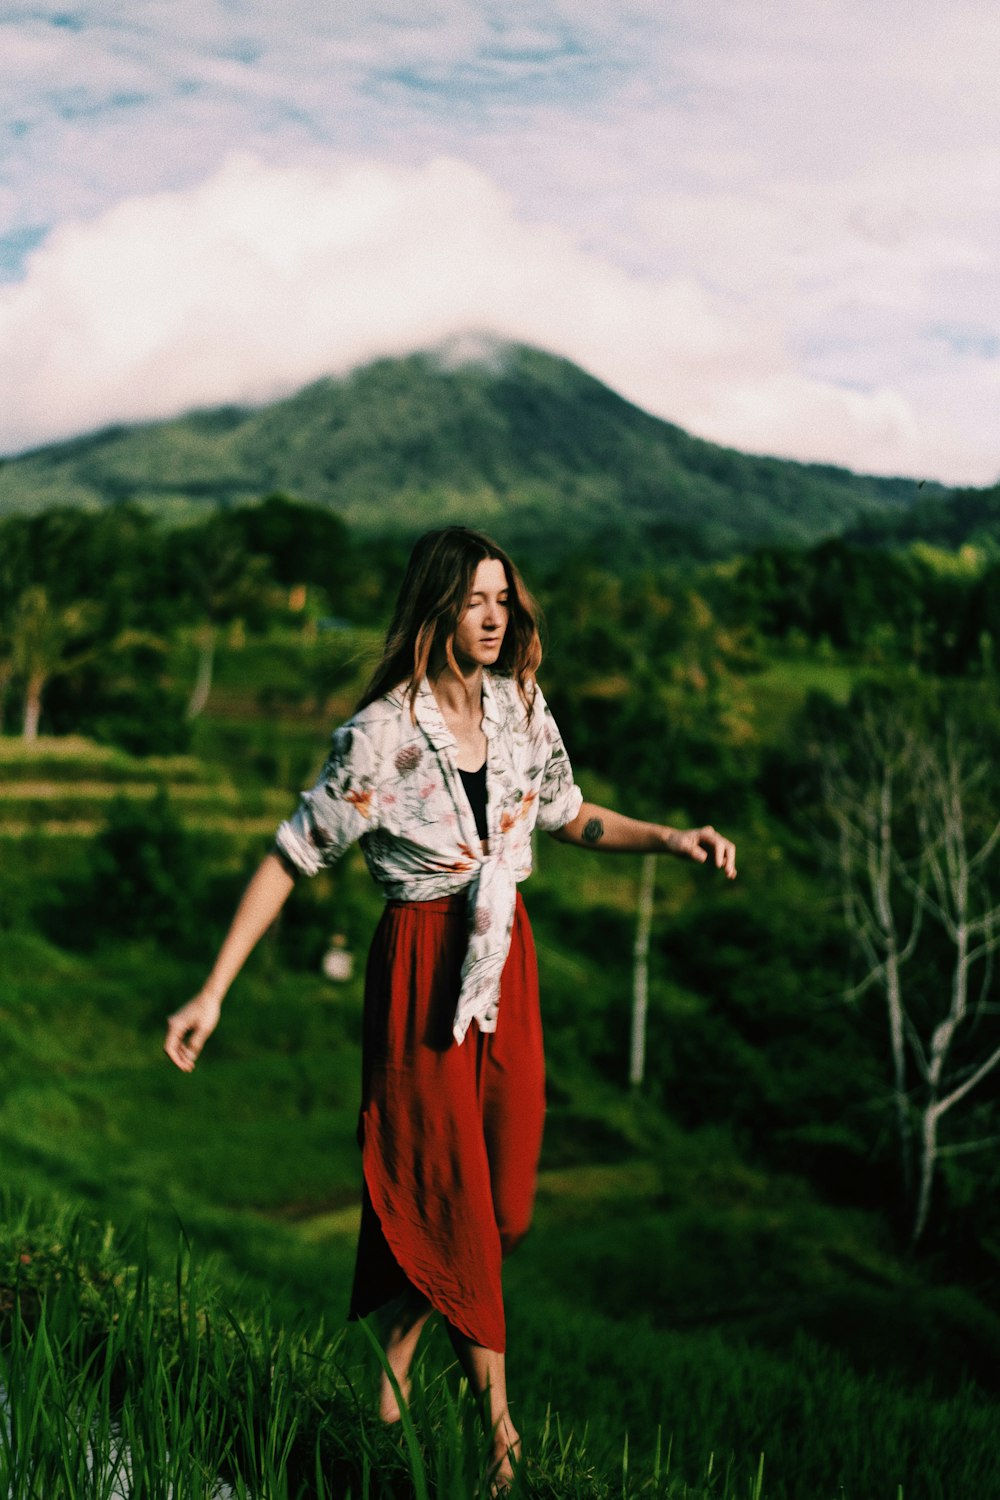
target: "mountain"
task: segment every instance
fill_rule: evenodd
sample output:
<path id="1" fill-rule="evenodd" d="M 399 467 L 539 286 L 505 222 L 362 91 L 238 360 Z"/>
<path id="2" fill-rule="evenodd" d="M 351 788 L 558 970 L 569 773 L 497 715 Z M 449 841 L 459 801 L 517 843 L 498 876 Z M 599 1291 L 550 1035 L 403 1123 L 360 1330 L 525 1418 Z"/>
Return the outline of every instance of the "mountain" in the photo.
<path id="1" fill-rule="evenodd" d="M 287 399 L 256 410 L 225 407 L 155 424 L 114 428 L 35 450 L 0 465 L 0 514 L 35 511 L 59 504 L 95 508 L 132 500 L 179 521 L 209 505 L 238 506 L 277 490 L 334 509 L 358 530 L 410 533 L 449 519 L 479 524 L 508 541 L 545 537 L 637 548 L 657 543 L 701 555 L 719 555 L 762 541 L 808 542 L 879 516 L 905 516 L 918 494 L 913 480 L 861 477 L 841 468 L 749 456 L 700 440 L 636 407 L 569 362 L 526 346 L 499 346 L 487 360 L 459 363 L 439 352 L 378 361 L 338 380 L 322 379 Z M 921 497 L 945 493 L 939 486 L 924 486 Z"/>
<path id="2" fill-rule="evenodd" d="M 944 497 L 922 498 L 906 511 L 873 513 L 848 528 L 844 540 L 868 547 L 903 547 L 918 540 L 952 552 L 969 544 L 995 555 L 1000 545 L 1000 484 L 987 489 L 959 489 Z"/>

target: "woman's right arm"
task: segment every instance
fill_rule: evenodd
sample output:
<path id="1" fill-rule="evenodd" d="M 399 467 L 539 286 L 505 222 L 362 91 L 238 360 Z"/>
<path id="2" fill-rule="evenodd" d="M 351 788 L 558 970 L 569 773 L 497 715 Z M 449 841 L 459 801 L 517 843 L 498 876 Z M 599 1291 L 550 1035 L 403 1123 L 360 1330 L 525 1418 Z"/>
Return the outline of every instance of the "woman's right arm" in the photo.
<path id="1" fill-rule="evenodd" d="M 245 890 L 209 977 L 198 994 L 169 1018 L 164 1050 L 169 1058 L 183 1071 L 191 1072 L 204 1044 L 217 1024 L 223 999 L 253 948 L 278 915 L 295 883 L 288 866 L 277 853 L 272 852 L 265 857 Z"/>

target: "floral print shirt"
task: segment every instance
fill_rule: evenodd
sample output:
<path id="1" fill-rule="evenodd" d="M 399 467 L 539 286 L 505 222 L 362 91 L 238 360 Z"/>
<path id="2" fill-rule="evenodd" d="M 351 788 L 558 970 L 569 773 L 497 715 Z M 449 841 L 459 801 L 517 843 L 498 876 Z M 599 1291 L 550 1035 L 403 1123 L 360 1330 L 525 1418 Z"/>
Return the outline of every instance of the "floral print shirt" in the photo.
<path id="1" fill-rule="evenodd" d="M 420 684 L 413 720 L 404 687 L 399 687 L 358 712 L 333 735 L 329 756 L 315 786 L 302 794 L 298 811 L 277 829 L 276 846 L 293 865 L 309 876 L 334 863 L 351 843 L 359 839 L 369 870 L 388 900 L 430 900 L 468 889 L 469 939 L 452 1031 L 460 1044 L 473 1020 L 484 1033 L 496 1030 L 501 975 L 509 949 L 518 883 L 532 872 L 531 829 L 557 830 L 576 817 L 582 802 L 561 737 L 539 689 L 529 716 L 512 679 L 483 671 L 483 728 L 486 738 L 488 853 L 484 856 L 473 813 L 456 767 L 456 745 L 426 679 Z"/>

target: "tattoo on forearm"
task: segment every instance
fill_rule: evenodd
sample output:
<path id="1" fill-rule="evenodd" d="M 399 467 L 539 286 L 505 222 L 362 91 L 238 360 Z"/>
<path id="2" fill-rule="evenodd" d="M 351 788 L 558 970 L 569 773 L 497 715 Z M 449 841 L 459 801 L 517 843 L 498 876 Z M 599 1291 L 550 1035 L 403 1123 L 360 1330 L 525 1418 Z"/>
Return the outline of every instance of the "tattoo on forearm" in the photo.
<path id="1" fill-rule="evenodd" d="M 596 845 L 603 836 L 604 832 L 604 826 L 602 820 L 598 818 L 593 818 L 588 821 L 583 830 L 581 836 L 584 843 L 591 845 Z"/>

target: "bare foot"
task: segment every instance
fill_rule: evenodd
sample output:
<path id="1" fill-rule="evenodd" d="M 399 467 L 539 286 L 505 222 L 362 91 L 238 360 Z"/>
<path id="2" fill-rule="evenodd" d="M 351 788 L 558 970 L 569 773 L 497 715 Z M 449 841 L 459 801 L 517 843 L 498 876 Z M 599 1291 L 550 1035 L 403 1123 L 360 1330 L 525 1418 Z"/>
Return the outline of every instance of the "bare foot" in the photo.
<path id="1" fill-rule="evenodd" d="M 490 1472 L 490 1497 L 502 1497 L 510 1490 L 521 1455 L 521 1441 L 508 1416 L 500 1420 L 493 1444 L 493 1462 Z"/>
<path id="2" fill-rule="evenodd" d="M 382 1421 L 388 1425 L 394 1424 L 400 1420 L 402 1415 L 398 1399 L 386 1373 L 382 1371 L 380 1390 L 379 1414 Z M 403 1399 L 408 1404 L 410 1399 L 411 1383 L 408 1377 L 397 1377 Z"/>
<path id="3" fill-rule="evenodd" d="M 409 1294 L 404 1294 L 388 1309 L 395 1314 L 385 1342 L 385 1357 L 389 1367 L 399 1386 L 404 1403 L 409 1404 L 411 1389 L 410 1369 L 422 1331 L 431 1313 L 430 1305 L 422 1294 L 412 1290 Z M 399 1400 L 387 1372 L 384 1368 L 381 1375 L 379 1409 L 382 1421 L 390 1425 L 401 1419 Z"/>

